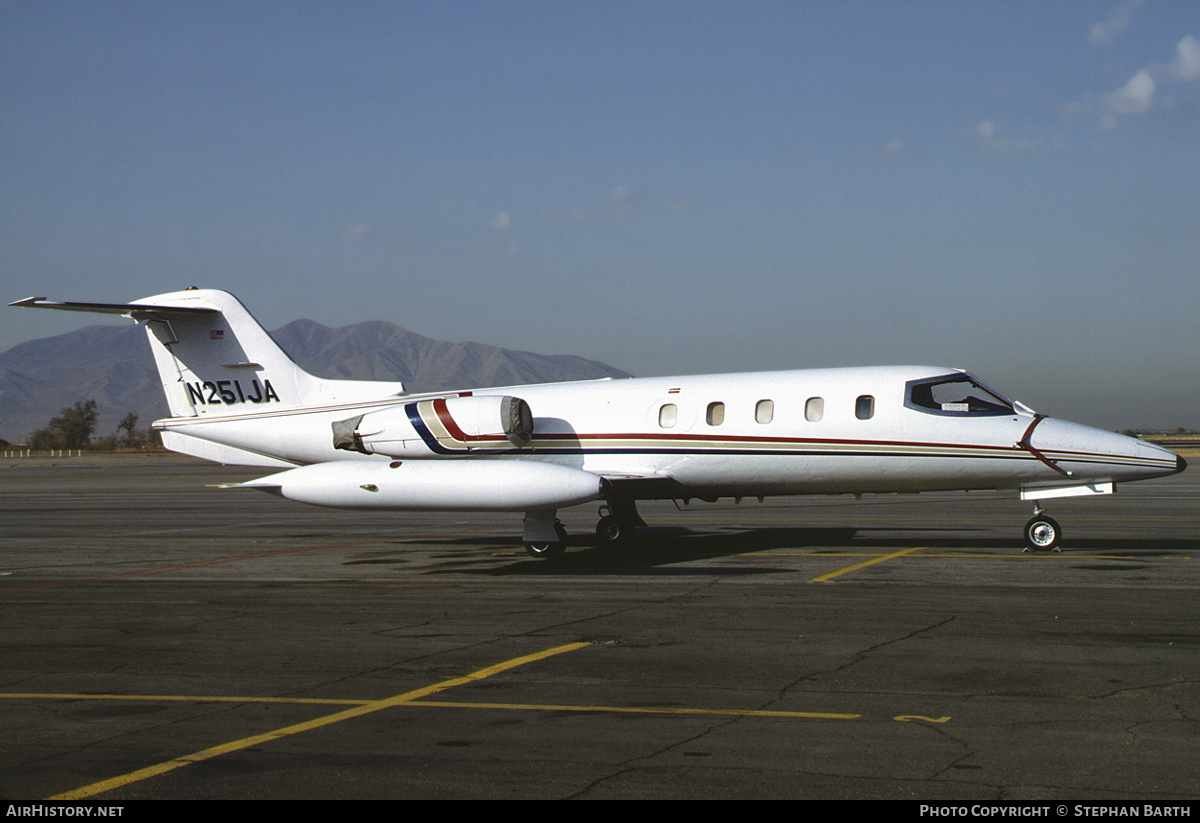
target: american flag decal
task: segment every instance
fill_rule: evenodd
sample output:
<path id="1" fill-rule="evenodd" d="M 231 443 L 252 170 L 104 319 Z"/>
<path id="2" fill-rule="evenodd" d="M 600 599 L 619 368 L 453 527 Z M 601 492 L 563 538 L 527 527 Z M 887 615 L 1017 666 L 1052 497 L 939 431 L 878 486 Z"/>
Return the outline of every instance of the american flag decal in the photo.
<path id="1" fill-rule="evenodd" d="M 223 330 L 210 330 L 210 340 L 223 340 Z"/>

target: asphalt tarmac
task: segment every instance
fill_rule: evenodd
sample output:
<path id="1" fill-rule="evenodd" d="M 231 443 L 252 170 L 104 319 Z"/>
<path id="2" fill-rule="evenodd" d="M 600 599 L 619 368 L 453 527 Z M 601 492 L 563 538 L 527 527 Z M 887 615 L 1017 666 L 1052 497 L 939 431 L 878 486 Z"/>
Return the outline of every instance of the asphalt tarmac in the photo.
<path id="1" fill-rule="evenodd" d="M 650 528 L 631 546 L 596 546 L 594 504 L 560 513 L 577 542 L 557 563 L 529 559 L 519 541 L 521 515 L 364 513 L 308 508 L 260 492 L 211 488 L 271 472 L 212 465 L 181 456 L 97 456 L 0 460 L 0 797 L 6 800 L 178 798 L 900 798 L 930 800 L 1191 800 L 1200 794 L 1200 479 L 1196 472 L 1120 487 L 1112 497 L 1046 501 L 1065 533 L 1061 554 L 1022 554 L 1021 529 L 1033 508 L 1009 493 L 809 498 L 640 507 Z"/>

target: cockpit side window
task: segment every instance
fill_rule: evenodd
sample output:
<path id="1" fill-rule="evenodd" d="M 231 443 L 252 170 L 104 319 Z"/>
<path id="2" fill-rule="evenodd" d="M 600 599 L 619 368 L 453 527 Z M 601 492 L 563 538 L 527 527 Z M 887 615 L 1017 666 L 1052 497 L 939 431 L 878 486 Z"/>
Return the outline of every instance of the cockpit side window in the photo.
<path id="1" fill-rule="evenodd" d="M 908 381 L 904 406 L 924 413 L 960 416 L 992 416 L 1009 415 L 1015 413 L 1011 403 L 985 387 L 977 381 L 965 374 L 945 375 L 947 376 Z"/>

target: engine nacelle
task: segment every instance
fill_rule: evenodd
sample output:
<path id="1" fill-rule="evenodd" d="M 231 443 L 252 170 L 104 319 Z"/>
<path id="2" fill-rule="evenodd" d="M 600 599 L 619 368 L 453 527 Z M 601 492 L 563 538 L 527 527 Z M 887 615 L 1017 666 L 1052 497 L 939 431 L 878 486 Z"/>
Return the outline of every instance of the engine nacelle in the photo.
<path id="1" fill-rule="evenodd" d="M 519 459 L 427 461 L 423 460 L 380 462 L 349 460 L 300 467 L 241 484 L 232 488 L 258 488 L 299 502 L 330 507 L 362 509 L 484 511 L 535 511 L 565 507 L 601 498 L 607 482 L 599 476 L 570 466 Z"/>
<path id="2" fill-rule="evenodd" d="M 393 457 L 454 454 L 508 451 L 526 446 L 533 436 L 533 416 L 526 401 L 512 396 L 450 396 L 409 402 L 333 423 L 333 444 L 335 448 Z"/>

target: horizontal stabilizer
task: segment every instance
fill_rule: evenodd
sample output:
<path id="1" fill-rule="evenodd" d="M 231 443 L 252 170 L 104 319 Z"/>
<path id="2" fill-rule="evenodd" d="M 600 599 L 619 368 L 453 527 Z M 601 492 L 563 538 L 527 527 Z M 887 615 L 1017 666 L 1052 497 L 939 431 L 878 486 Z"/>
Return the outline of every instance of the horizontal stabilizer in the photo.
<path id="1" fill-rule="evenodd" d="M 21 307 L 122 315 L 140 319 L 151 314 L 167 316 L 192 316 L 217 314 L 218 310 L 211 308 L 188 306 L 170 306 L 134 303 L 120 304 L 77 302 L 60 302 L 50 301 L 45 297 L 30 297 L 10 303 L 10 307 Z"/>

